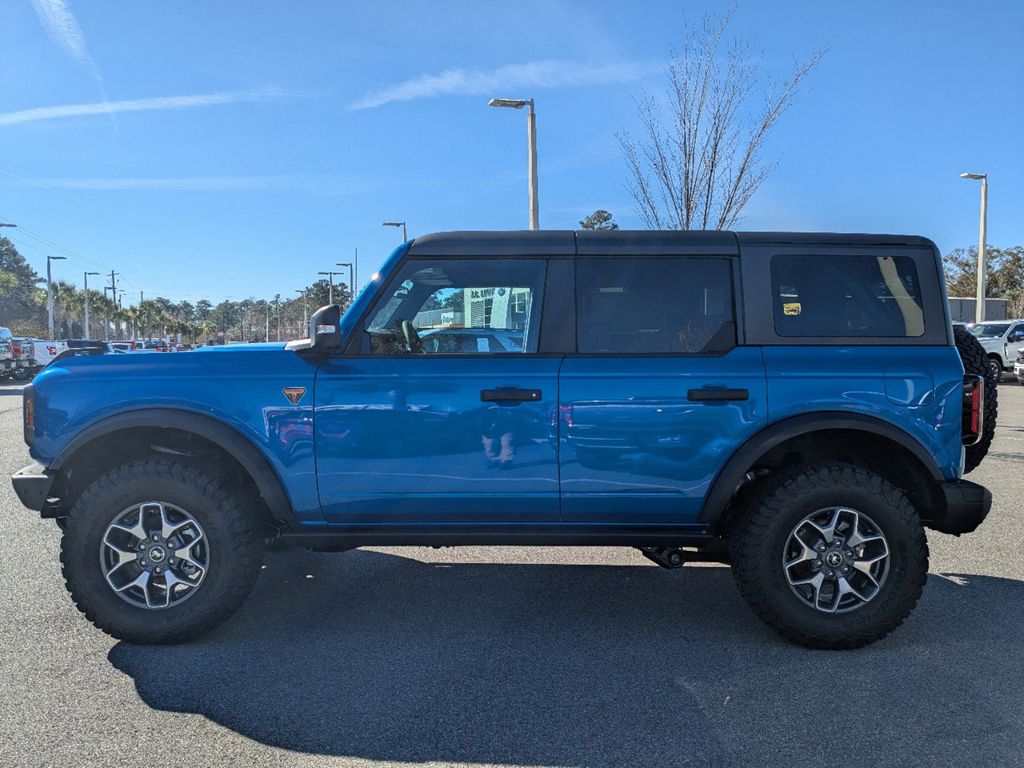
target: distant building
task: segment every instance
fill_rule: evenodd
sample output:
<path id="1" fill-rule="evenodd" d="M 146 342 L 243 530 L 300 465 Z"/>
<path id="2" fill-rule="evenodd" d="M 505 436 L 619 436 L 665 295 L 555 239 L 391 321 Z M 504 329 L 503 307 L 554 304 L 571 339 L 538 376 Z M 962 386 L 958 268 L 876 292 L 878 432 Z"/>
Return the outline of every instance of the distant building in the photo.
<path id="1" fill-rule="evenodd" d="M 976 317 L 976 298 L 949 297 L 948 301 L 952 322 L 958 322 L 969 323 L 974 322 Z M 1008 307 L 1006 299 L 989 298 L 985 299 L 985 320 L 996 321 L 1008 319 Z"/>

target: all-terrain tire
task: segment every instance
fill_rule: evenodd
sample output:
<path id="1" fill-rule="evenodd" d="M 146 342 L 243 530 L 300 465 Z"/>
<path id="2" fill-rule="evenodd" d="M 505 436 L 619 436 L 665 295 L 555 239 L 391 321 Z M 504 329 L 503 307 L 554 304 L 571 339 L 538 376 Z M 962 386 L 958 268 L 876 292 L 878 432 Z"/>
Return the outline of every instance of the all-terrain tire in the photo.
<path id="1" fill-rule="evenodd" d="M 781 635 L 799 645 L 820 649 L 853 649 L 880 640 L 904 621 L 921 595 L 928 568 L 928 550 L 925 532 L 916 511 L 902 492 L 881 477 L 858 466 L 837 462 L 829 462 L 795 470 L 766 483 L 760 492 L 752 495 L 733 521 L 730 533 L 731 567 L 740 592 L 755 614 Z M 889 570 L 875 596 L 849 612 L 825 613 L 801 600 L 787 581 L 783 564 L 787 543 L 795 527 L 810 513 L 835 507 L 851 508 L 869 517 L 888 541 Z"/>
<path id="2" fill-rule="evenodd" d="M 965 447 L 965 472 L 970 472 L 979 466 L 989 451 L 994 435 L 998 412 L 998 377 L 993 377 L 986 353 L 978 339 L 962 327 L 954 326 L 955 343 L 964 367 L 966 374 L 985 376 L 985 400 L 983 429 L 981 440 L 974 445 Z"/>
<path id="3" fill-rule="evenodd" d="M 101 476 L 86 489 L 72 507 L 62 537 L 61 560 L 66 586 L 75 604 L 96 627 L 117 638 L 139 644 L 172 643 L 194 639 L 220 624 L 240 606 L 251 590 L 262 568 L 263 538 L 258 515 L 243 505 L 243 497 L 226 489 L 216 475 L 179 459 L 164 457 L 132 461 Z M 166 608 L 148 609 L 124 601 L 105 580 L 100 561 L 101 543 L 108 526 L 121 512 L 135 505 L 158 501 L 185 509 L 200 525 L 208 542 L 209 564 L 202 581 L 188 599 Z"/>

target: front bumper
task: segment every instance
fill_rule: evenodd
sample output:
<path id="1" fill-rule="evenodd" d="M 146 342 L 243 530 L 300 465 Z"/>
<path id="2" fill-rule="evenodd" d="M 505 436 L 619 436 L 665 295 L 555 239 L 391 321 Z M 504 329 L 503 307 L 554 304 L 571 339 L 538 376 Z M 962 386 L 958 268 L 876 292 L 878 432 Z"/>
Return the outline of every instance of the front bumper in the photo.
<path id="1" fill-rule="evenodd" d="M 53 482 L 53 477 L 45 472 L 45 468 L 40 463 L 33 463 L 12 475 L 12 485 L 22 504 L 29 509 L 36 511 L 42 511 L 46 505 Z"/>
<path id="2" fill-rule="evenodd" d="M 1015 375 L 1019 378 L 1024 378 L 1024 363 L 1015 363 L 1014 370 Z"/>
<path id="3" fill-rule="evenodd" d="M 972 532 L 983 522 L 990 510 L 992 502 L 991 492 L 985 487 L 966 480 L 942 482 L 940 486 L 943 493 L 945 502 L 943 512 L 927 523 L 928 527 L 941 532 L 958 535 Z"/>

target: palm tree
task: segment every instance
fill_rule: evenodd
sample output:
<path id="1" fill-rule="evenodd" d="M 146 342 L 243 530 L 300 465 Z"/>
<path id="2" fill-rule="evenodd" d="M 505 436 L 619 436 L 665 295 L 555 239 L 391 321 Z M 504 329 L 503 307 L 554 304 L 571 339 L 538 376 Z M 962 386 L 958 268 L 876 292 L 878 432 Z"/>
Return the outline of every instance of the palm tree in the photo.
<path id="1" fill-rule="evenodd" d="M 61 336 L 65 327 L 69 336 L 74 335 L 73 321 L 75 317 L 80 317 L 84 310 L 84 298 L 79 290 L 72 284 L 62 281 L 53 282 L 54 315 L 55 323 L 57 328 L 56 335 Z"/>

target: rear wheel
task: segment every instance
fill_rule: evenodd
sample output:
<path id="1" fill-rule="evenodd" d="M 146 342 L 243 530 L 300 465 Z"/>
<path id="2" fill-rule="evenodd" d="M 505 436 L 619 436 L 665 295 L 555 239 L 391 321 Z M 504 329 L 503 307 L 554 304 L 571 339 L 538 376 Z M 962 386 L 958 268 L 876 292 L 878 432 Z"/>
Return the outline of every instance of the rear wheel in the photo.
<path id="1" fill-rule="evenodd" d="M 965 472 L 970 472 L 978 466 L 986 456 L 992 442 L 998 414 L 998 390 L 997 383 L 1001 376 L 1001 364 L 998 375 L 994 375 L 990 362 L 980 342 L 964 328 L 955 325 L 954 330 L 955 343 L 965 370 L 965 374 L 985 377 L 985 398 L 982 436 L 978 443 L 965 447 Z"/>
<path id="2" fill-rule="evenodd" d="M 884 637 L 908 616 L 922 592 L 928 565 L 928 552 L 924 531 L 917 514 L 903 493 L 879 476 L 852 464 L 826 463 L 791 473 L 768 485 L 734 520 L 730 541 L 734 577 L 746 602 L 764 622 L 792 642 L 812 648 L 845 649 L 861 647 Z"/>
<path id="3" fill-rule="evenodd" d="M 239 497 L 225 492 L 217 478 L 181 461 L 161 458 L 131 462 L 97 479 L 75 503 L 67 519 L 62 541 L 61 559 L 67 587 L 74 602 L 94 625 L 115 637 L 137 643 L 176 642 L 194 638 L 215 627 L 239 607 L 256 581 L 262 560 L 263 543 L 256 516 L 241 506 Z"/>

